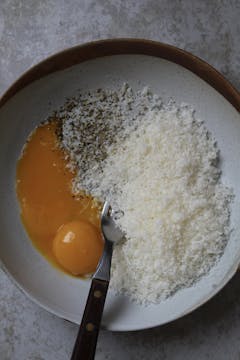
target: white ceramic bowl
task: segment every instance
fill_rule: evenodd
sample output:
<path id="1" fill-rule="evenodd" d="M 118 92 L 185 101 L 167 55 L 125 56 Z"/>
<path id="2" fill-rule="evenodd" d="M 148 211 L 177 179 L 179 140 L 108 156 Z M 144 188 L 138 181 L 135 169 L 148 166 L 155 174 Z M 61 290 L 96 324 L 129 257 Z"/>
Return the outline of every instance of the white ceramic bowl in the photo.
<path id="1" fill-rule="evenodd" d="M 103 317 L 103 327 L 112 330 L 135 330 L 156 326 L 173 320 L 188 313 L 208 300 L 226 284 L 236 271 L 240 260 L 240 194 L 239 190 L 240 168 L 239 164 L 240 154 L 240 117 L 238 111 L 240 107 L 240 97 L 237 91 L 217 72 L 207 64 L 191 55 L 170 46 L 142 40 L 111 40 L 88 44 L 70 49 L 44 61 L 23 75 L 0 100 L 0 227 L 1 231 L 0 250 L 1 261 L 7 272 L 15 281 L 33 300 L 46 309 L 59 316 L 74 322 L 80 322 L 89 288 L 89 282 L 67 276 L 50 265 L 33 247 L 21 223 L 15 191 L 15 175 L 17 159 L 29 133 L 56 108 L 63 104 L 66 98 L 74 95 L 78 90 L 83 91 L 100 87 L 109 88 L 119 87 L 124 82 L 128 82 L 135 90 L 147 85 L 164 99 L 172 97 L 178 102 L 185 102 L 192 105 L 200 118 L 205 120 L 206 124 L 217 140 L 221 153 L 221 167 L 225 184 L 233 188 L 236 196 L 232 209 L 231 223 L 234 229 L 223 256 L 210 273 L 193 286 L 179 291 L 173 296 L 157 305 L 141 306 L 131 302 L 125 296 L 117 297 L 109 290 Z"/>

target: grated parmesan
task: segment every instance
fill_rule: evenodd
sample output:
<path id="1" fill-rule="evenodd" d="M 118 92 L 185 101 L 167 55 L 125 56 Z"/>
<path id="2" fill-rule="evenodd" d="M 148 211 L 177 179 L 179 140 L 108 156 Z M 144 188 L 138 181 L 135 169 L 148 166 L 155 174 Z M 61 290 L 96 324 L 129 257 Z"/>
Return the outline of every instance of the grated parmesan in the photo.
<path id="1" fill-rule="evenodd" d="M 220 171 L 217 166 L 219 154 L 216 143 L 201 121 L 197 120 L 192 109 L 185 105 L 178 106 L 173 102 L 164 105 L 159 97 L 150 93 L 148 89 L 135 93 L 126 84 L 124 90 L 120 91 L 121 96 L 113 103 L 113 92 L 104 90 L 105 102 L 111 100 L 107 105 L 111 107 L 111 119 L 106 119 L 109 124 L 102 141 L 104 152 L 96 159 L 94 153 L 99 154 L 99 145 L 93 136 L 91 144 L 93 151 L 83 172 L 81 166 L 83 155 L 75 150 L 80 146 L 79 137 L 79 124 L 85 120 L 77 101 L 67 118 L 63 121 L 62 144 L 69 154 L 70 163 L 77 168 L 78 172 L 73 185 L 73 191 L 77 192 L 83 189 L 102 201 L 107 198 L 114 208 L 122 211 L 123 215 L 116 220 L 126 236 L 124 241 L 115 247 L 112 264 L 111 287 L 118 292 L 125 293 L 138 303 L 157 302 L 171 295 L 181 288 L 190 286 L 202 276 L 207 273 L 220 257 L 226 245 L 229 235 L 230 204 L 232 196 L 231 190 L 220 182 Z M 92 124 L 98 125 L 94 116 L 88 121 Z M 94 106 L 100 103 L 96 99 Z M 91 94 L 91 100 L 96 95 Z"/>

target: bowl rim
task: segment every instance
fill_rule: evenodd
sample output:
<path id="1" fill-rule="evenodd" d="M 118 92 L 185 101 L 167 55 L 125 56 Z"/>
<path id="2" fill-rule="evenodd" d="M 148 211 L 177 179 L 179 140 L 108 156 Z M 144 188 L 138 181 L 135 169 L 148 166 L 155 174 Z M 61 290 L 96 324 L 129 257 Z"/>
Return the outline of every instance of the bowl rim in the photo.
<path id="1" fill-rule="evenodd" d="M 189 70 L 206 82 L 218 92 L 240 113 L 240 92 L 218 71 L 212 66 L 205 61 L 194 55 L 186 51 L 171 45 L 155 41 L 142 39 L 128 38 L 118 38 L 116 39 L 108 39 L 89 42 L 65 49 L 50 56 L 33 66 L 22 74 L 0 97 L 0 109 L 15 95 L 24 88 L 33 82 L 42 78 L 52 73 L 63 70 L 86 61 L 107 56 L 120 55 L 146 55 L 164 59 L 177 64 Z M 238 264 L 233 264 L 231 269 L 225 277 L 221 284 L 208 296 L 187 311 L 168 321 L 171 322 L 190 313 L 204 304 L 219 292 L 228 282 L 233 277 L 237 270 Z M 0 259 L 1 268 L 21 291 L 27 295 L 30 299 L 50 313 L 64 319 L 64 316 L 58 313 L 39 301 L 30 291 L 21 286 Z M 154 328 L 160 325 L 148 325 L 144 329 Z M 137 331 L 141 329 L 138 328 L 131 328 L 126 331 Z M 125 331 L 121 329 L 117 331 Z M 160 324 L 163 325 L 168 322 Z"/>
<path id="2" fill-rule="evenodd" d="M 77 64 L 93 59 L 106 56 L 130 54 L 146 55 L 164 59 L 182 66 L 194 73 L 218 91 L 222 95 L 240 112 L 240 92 L 217 70 L 207 62 L 188 52 L 175 46 L 160 42 L 137 38 L 114 38 L 112 39 L 106 39 L 89 42 L 67 48 L 50 56 L 31 67 L 20 76 L 3 94 L 0 98 L 0 108 L 12 97 L 18 92 L 31 83 L 54 72 L 63 70 Z"/>

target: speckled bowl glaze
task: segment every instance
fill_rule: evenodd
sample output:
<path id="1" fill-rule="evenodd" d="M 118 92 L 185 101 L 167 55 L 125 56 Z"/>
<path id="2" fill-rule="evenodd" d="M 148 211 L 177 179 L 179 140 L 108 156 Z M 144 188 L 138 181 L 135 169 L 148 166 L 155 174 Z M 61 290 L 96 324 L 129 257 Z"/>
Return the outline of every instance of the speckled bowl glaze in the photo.
<path id="1" fill-rule="evenodd" d="M 135 90 L 147 85 L 164 99 L 174 98 L 178 102 L 188 103 L 196 109 L 197 116 L 205 120 L 207 126 L 217 140 L 221 153 L 222 176 L 224 183 L 234 189 L 235 199 L 232 208 L 231 224 L 233 228 L 229 242 L 221 259 L 209 273 L 193 286 L 179 291 L 173 296 L 155 305 L 142 306 L 131 302 L 127 297 L 121 296 L 116 297 L 110 289 L 106 303 L 103 320 L 103 328 L 119 331 L 143 329 L 160 325 L 180 317 L 197 308 L 219 291 L 231 278 L 237 270 L 240 259 L 240 195 L 239 188 L 240 168 L 239 164 L 240 150 L 240 95 L 219 73 L 206 63 L 190 54 L 171 46 L 149 41 L 129 39 L 120 39 L 95 42 L 75 47 L 55 55 L 37 65 L 22 76 L 0 99 L 0 224 L 1 231 L 0 256 L 3 266 L 18 286 L 36 302 L 50 312 L 76 323 L 80 322 L 89 288 L 89 281 L 73 278 L 52 267 L 34 248 L 25 231 L 21 222 L 15 188 L 16 163 L 29 133 L 55 109 L 64 103 L 65 99 L 87 89 L 106 88 L 117 88 L 124 82 L 128 82 Z"/>

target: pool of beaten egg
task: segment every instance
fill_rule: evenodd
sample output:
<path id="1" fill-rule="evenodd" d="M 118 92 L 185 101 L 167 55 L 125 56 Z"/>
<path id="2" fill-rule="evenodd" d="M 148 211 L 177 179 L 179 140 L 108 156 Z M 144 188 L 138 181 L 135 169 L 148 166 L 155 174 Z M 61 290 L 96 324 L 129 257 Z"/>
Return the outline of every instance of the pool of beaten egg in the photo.
<path id="1" fill-rule="evenodd" d="M 33 244 L 44 257 L 61 270 L 75 276 L 85 276 L 95 271 L 103 249 L 103 242 L 100 230 L 99 207 L 94 199 L 84 194 L 73 195 L 71 189 L 72 180 L 74 175 L 67 167 L 65 155 L 58 142 L 57 131 L 57 122 L 49 122 L 36 128 L 25 145 L 17 166 L 17 175 L 16 188 L 20 206 L 22 222 Z"/>

